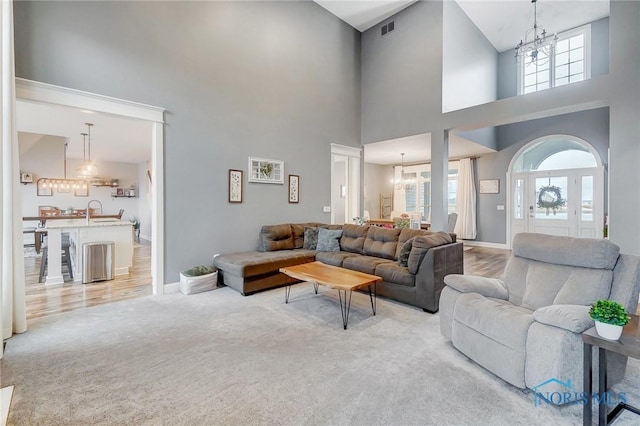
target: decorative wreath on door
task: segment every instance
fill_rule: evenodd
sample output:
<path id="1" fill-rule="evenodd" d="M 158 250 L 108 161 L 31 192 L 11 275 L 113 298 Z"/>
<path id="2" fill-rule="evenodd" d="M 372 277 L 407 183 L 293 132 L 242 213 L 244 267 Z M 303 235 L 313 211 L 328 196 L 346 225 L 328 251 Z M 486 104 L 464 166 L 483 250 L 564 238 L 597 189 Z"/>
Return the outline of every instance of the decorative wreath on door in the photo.
<path id="1" fill-rule="evenodd" d="M 554 216 L 556 214 L 558 209 L 566 205 L 566 199 L 562 198 L 561 188 L 553 185 L 550 185 L 541 187 L 539 192 L 537 206 L 540 208 L 546 208 L 546 215 L 549 215 L 550 211 L 553 211 Z"/>

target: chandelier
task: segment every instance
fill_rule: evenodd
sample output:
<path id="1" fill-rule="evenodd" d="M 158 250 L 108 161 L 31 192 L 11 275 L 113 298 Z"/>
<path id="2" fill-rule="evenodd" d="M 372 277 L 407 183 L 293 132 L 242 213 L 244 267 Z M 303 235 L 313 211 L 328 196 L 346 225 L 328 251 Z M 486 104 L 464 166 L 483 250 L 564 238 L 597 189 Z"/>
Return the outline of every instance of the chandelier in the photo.
<path id="1" fill-rule="evenodd" d="M 85 179 L 87 178 L 94 177 L 98 174 L 97 167 L 91 162 L 91 127 L 94 125 L 91 123 L 85 123 L 88 128 L 88 133 L 80 133 L 83 137 L 83 164 L 79 172 L 80 177 Z M 88 146 L 86 139 L 88 135 Z M 87 145 L 88 147 L 88 157 L 87 154 Z"/>
<path id="2" fill-rule="evenodd" d="M 521 40 L 515 49 L 515 56 L 518 62 L 530 61 L 531 64 L 535 64 L 539 66 L 545 65 L 549 60 L 558 38 L 556 34 L 552 36 L 548 37 L 545 29 L 537 24 L 537 0 L 530 0 L 534 5 L 534 21 L 533 28 L 528 29 L 525 34 L 524 40 Z"/>
<path id="3" fill-rule="evenodd" d="M 414 179 L 408 178 L 406 177 L 404 169 L 404 157 L 405 153 L 401 153 L 401 164 L 400 177 L 396 179 L 392 180 L 396 190 L 407 189 L 416 182 Z"/>
<path id="4" fill-rule="evenodd" d="M 61 179 L 57 178 L 42 178 L 38 179 L 37 183 L 40 188 L 48 188 L 56 191 L 60 193 L 70 192 L 72 188 L 75 190 L 80 188 L 85 189 L 87 188 L 87 182 L 79 179 L 67 179 L 67 152 L 68 142 L 65 141 L 64 146 L 64 178 Z"/>

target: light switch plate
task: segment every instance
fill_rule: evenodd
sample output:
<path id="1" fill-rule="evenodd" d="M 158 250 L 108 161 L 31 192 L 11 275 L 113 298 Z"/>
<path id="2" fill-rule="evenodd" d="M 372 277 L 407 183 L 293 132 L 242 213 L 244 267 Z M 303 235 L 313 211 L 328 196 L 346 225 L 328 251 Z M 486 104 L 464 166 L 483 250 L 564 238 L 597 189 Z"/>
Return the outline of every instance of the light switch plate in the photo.
<path id="1" fill-rule="evenodd" d="M 505 206 L 503 205 L 497 205 L 497 210 L 502 211 L 506 210 L 505 209 Z"/>
<path id="2" fill-rule="evenodd" d="M 331 207 L 329 206 L 323 206 L 323 212 L 326 213 L 330 213 L 331 211 Z"/>

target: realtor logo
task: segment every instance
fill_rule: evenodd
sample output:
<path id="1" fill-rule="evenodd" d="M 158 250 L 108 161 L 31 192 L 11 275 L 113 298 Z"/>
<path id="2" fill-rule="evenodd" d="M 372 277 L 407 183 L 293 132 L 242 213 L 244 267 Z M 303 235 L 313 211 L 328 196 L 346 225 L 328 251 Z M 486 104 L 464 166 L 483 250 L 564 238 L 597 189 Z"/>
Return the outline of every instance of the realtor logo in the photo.
<path id="1" fill-rule="evenodd" d="M 588 395 L 583 392 L 578 392 L 572 387 L 570 378 L 565 382 L 553 377 L 533 387 L 534 397 L 534 407 L 545 404 L 561 405 L 570 404 L 586 404 Z M 619 403 L 626 403 L 626 394 L 620 391 L 616 396 L 613 392 L 607 391 L 601 395 L 597 392 L 592 392 L 592 400 L 599 404 L 601 400 L 605 401 L 606 405 L 616 405 Z M 550 389 L 556 389 L 559 387 L 561 391 L 550 391 Z"/>

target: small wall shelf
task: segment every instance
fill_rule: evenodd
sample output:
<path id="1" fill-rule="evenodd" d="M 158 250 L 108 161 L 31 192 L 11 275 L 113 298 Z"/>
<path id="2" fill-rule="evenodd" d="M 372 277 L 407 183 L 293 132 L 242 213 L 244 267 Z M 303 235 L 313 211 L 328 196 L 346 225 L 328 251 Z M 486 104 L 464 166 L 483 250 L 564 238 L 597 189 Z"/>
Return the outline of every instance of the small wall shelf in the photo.
<path id="1" fill-rule="evenodd" d="M 137 194 L 135 188 L 125 188 L 121 187 L 113 188 L 112 190 L 111 197 L 114 198 L 136 198 Z"/>

